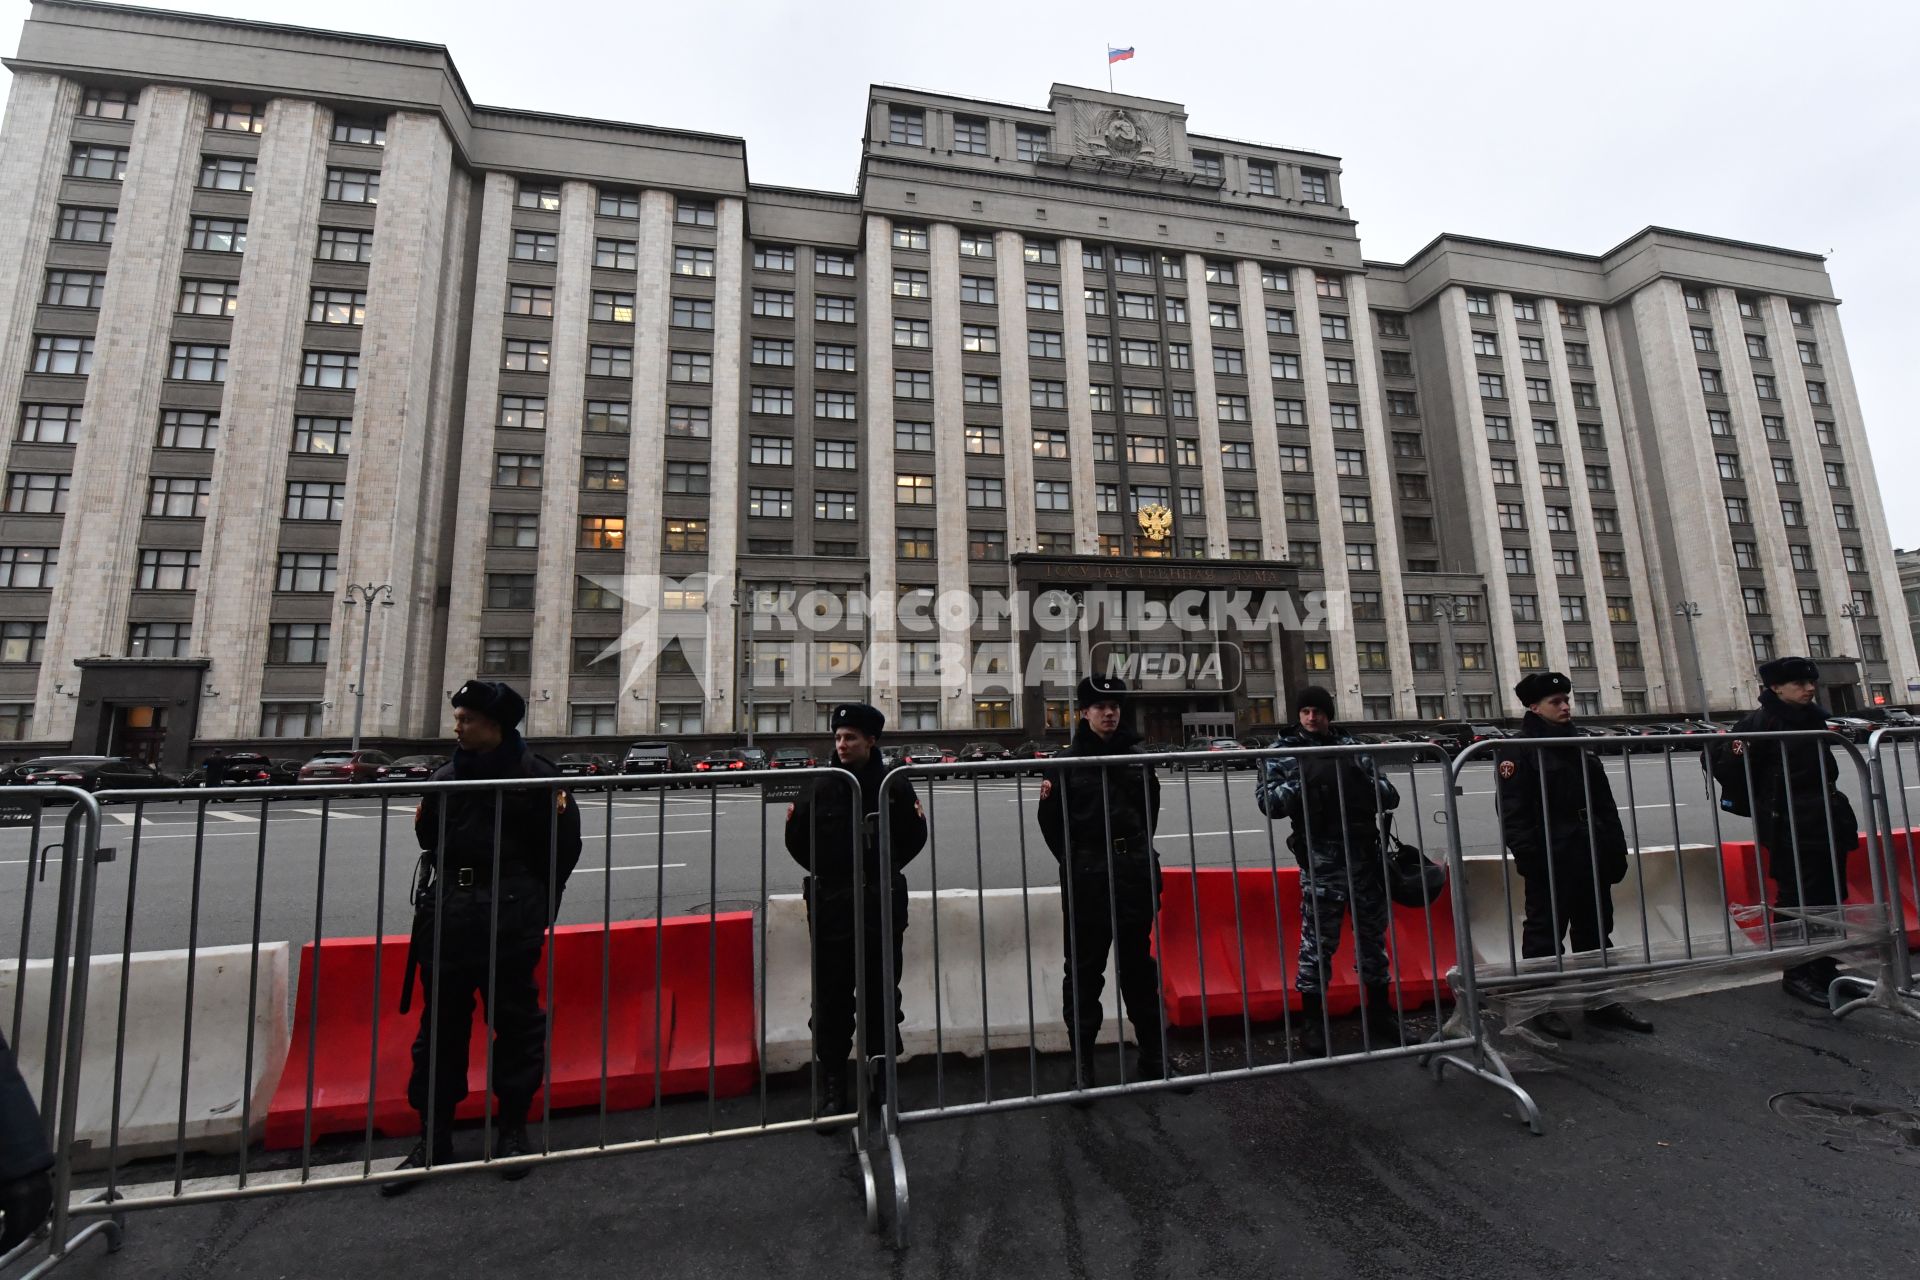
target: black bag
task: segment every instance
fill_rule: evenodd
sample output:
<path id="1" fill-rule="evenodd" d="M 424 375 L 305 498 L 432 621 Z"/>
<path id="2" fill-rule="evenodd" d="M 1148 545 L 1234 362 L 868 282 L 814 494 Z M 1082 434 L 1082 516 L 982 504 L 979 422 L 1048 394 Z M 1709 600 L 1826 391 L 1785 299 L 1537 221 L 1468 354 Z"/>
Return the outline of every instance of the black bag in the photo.
<path id="1" fill-rule="evenodd" d="M 1425 857 L 1420 849 L 1399 839 L 1393 832 L 1388 818 L 1386 849 L 1389 897 L 1396 905 L 1412 908 L 1425 908 L 1433 904 L 1446 889 L 1448 878 L 1448 868 Z"/>
<path id="2" fill-rule="evenodd" d="M 1713 751 L 1711 770 L 1713 778 L 1720 788 L 1721 794 L 1719 803 L 1722 810 L 1735 816 L 1752 817 L 1747 772 L 1743 756 L 1734 752 L 1729 748 L 1718 748 Z"/>

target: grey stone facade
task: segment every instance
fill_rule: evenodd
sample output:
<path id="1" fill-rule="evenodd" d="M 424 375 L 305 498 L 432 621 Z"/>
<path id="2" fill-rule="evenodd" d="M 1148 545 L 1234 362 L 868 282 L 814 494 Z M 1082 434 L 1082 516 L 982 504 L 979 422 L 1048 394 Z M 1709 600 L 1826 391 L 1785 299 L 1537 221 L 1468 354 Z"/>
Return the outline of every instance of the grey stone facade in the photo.
<path id="1" fill-rule="evenodd" d="M 856 195 L 751 185 L 743 140 L 475 106 L 442 47 L 61 0 L 40 0 L 23 30 L 0 146 L 0 394 L 9 406 L 0 546 L 23 563 L 52 550 L 57 572 L 5 580 L 0 730 L 37 743 L 107 736 L 139 668 L 115 664 L 112 693 L 86 688 L 78 659 L 205 660 L 199 705 L 168 666 L 169 722 L 204 740 L 346 735 L 359 707 L 368 736 L 404 741 L 446 732 L 445 692 L 477 670 L 524 685 L 540 737 L 729 733 L 750 715 L 767 733 L 814 733 L 834 700 L 870 696 L 906 733 L 1043 735 L 1063 709 L 1022 686 L 1023 637 L 952 614 L 929 636 L 886 613 L 817 633 L 759 630 L 739 609 L 789 615 L 812 590 L 982 596 L 1103 555 L 1143 568 L 1124 580 L 1166 586 L 1182 561 L 1268 565 L 1252 578 L 1330 592 L 1343 627 L 1274 641 L 1221 710 L 1246 725 L 1274 716 L 1299 678 L 1333 686 L 1346 719 L 1512 715 L 1509 686 L 1530 665 L 1570 669 L 1589 712 L 1728 710 L 1751 698 L 1756 657 L 1809 649 L 1863 696 L 1903 701 L 1919 670 L 1829 278 L 1819 256 L 1650 227 L 1598 257 L 1444 235 L 1401 265 L 1365 260 L 1335 157 L 1198 136 L 1180 105 L 1056 84 L 1046 110 L 874 87 Z M 394 607 L 375 610 L 365 673 L 347 584 L 390 585 Z M 35 369 L 49 339 L 91 340 L 91 370 Z M 125 147 L 123 177 L 70 169 L 79 146 Z M 841 647 L 916 641 L 902 661 L 851 664 Z M 162 432 L 165 415 L 217 413 L 217 437 Z M 49 295 L 55 271 L 99 276 L 93 299 Z M 1672 610 L 1698 603 L 1702 671 Z M 1172 529 L 1156 540 L 1135 519 L 1140 505 L 1166 505 Z M 78 430 L 28 429 L 41 408 L 82 414 Z M 188 302 L 202 284 L 236 286 L 223 311 Z M 961 656 L 929 682 L 924 642 Z M 113 212 L 111 245 L 74 219 Z M 222 376 L 199 377 L 192 353 L 216 350 Z M 244 253 L 208 242 L 243 222 Z"/>

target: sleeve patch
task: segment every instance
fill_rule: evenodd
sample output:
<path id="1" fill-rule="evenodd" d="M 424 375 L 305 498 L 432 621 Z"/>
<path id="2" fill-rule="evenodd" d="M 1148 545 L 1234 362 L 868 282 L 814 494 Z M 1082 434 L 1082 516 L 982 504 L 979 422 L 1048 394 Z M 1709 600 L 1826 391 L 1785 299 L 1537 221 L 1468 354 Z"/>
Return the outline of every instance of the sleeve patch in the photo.
<path id="1" fill-rule="evenodd" d="M 1512 760 L 1505 760 L 1499 764 L 1499 774 L 1502 779 L 1511 779 L 1517 774 L 1517 764 Z"/>

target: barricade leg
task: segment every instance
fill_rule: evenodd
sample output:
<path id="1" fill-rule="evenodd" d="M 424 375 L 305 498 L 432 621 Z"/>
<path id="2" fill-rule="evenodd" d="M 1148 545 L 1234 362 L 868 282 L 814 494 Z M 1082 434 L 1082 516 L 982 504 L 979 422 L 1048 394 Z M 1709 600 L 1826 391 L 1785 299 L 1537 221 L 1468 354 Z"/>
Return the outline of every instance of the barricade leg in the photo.
<path id="1" fill-rule="evenodd" d="M 1889 737 L 1886 730 L 1877 731 L 1869 743 L 1868 780 L 1867 858 L 1874 889 L 1874 901 L 1886 911 L 1889 939 L 1880 950 L 1874 976 L 1839 974 L 1829 983 L 1828 1000 L 1836 1020 L 1865 1008 L 1878 1008 L 1920 1021 L 1920 994 L 1915 993 L 1904 910 L 1901 900 L 1899 863 L 1893 849 L 1895 839 L 1886 768 L 1887 755 L 1893 756 L 1903 812 L 1906 806 L 1904 772 L 1899 766 L 1900 736 Z M 1911 826 L 1906 829 L 1908 858 L 1912 859 Z"/>

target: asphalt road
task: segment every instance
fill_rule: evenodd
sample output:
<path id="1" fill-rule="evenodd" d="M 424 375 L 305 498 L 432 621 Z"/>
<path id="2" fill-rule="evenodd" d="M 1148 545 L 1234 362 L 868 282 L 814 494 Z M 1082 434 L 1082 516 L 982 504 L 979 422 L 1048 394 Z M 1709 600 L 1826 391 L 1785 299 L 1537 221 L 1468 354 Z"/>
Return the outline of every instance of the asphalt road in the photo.
<path id="1" fill-rule="evenodd" d="M 326 796 L 224 803 L 164 802 L 109 807 L 103 841 L 116 852 L 100 870 L 94 952 L 126 946 L 130 896 L 133 951 L 247 942 L 253 937 L 256 896 L 263 942 L 404 932 L 417 845 L 411 823 L 414 798 L 398 791 L 383 798 L 343 792 Z M 563 898 L 562 924 L 753 908 L 769 894 L 798 892 L 802 873 L 783 848 L 784 803 L 764 804 L 757 788 L 727 787 L 667 791 L 580 793 L 586 849 Z M 1033 778 L 990 777 L 919 784 L 933 833 L 928 849 L 907 871 L 912 888 L 1017 887 L 1058 883 L 1058 871 L 1036 827 L 1037 784 Z M 1266 822 L 1253 802 L 1253 773 L 1232 770 L 1163 775 L 1163 809 L 1157 841 L 1165 865 L 1289 865 L 1286 824 Z M 1645 846 L 1750 838 L 1750 822 L 1722 815 L 1708 796 L 1697 756 L 1649 754 L 1605 761 L 1632 840 Z M 33 912 L 27 955 L 49 954 L 58 862 L 36 880 L 29 862 L 30 830 L 0 827 L 0 948 L 17 956 L 23 908 Z M 1435 850 L 1443 845 L 1444 773 L 1436 766 L 1398 764 L 1390 772 L 1403 796 L 1395 826 L 1402 838 Z M 1469 857 L 1499 852 L 1492 765 L 1465 766 L 1456 799 L 1464 848 Z M 59 809 L 49 809 L 39 836 L 42 846 L 58 839 Z M 1920 804 L 1920 770 L 1907 789 Z"/>
<path id="2" fill-rule="evenodd" d="M 392 1201 L 360 1188 L 132 1214 L 118 1255 L 91 1241 L 58 1274 L 80 1280 L 258 1280 L 457 1274 L 470 1280 L 640 1274 L 723 1280 L 759 1276 L 943 1280 L 978 1277 L 1292 1277 L 1333 1280 L 1450 1276 L 1503 1280 L 1787 1276 L 1909 1277 L 1913 1272 L 1913 1180 L 1920 1167 L 1920 1024 L 1871 1011 L 1841 1023 L 1763 986 L 1652 1006 L 1655 1036 L 1577 1030 L 1575 1041 L 1512 1062 L 1545 1114 L 1546 1137 L 1529 1137 L 1500 1093 L 1458 1076 L 1438 1087 L 1409 1063 L 1378 1063 L 1201 1088 L 1190 1098 L 1165 1093 L 907 1126 L 900 1135 L 911 1183 L 914 1237 L 904 1251 L 865 1230 L 846 1143 L 804 1133 L 566 1163 L 509 1185 L 484 1172 L 444 1180 Z M 556 1142 L 591 1141 L 592 1117 L 562 1119 Z M 903 1066 L 902 1090 L 925 1089 L 930 1062 Z M 170 1179 L 166 1163 L 130 1171 L 132 1181 Z M 378 1154 L 397 1157 L 406 1143 L 393 1139 Z"/>

